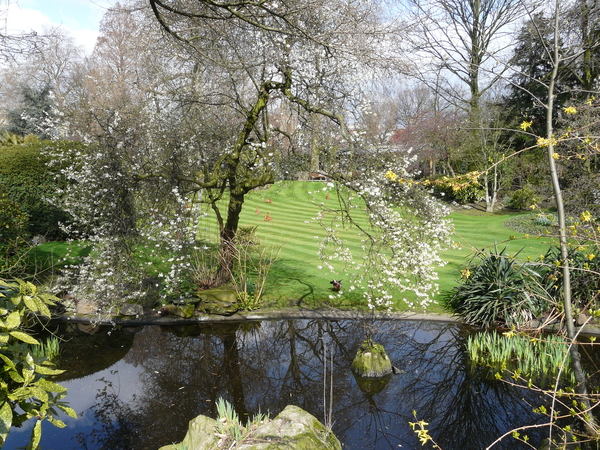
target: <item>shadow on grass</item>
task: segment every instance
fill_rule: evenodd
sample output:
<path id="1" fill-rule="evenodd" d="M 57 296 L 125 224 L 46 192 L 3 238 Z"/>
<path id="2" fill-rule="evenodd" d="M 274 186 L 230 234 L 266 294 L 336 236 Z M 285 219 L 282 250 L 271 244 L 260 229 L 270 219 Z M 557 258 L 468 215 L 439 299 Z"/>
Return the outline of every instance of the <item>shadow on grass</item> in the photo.
<path id="1" fill-rule="evenodd" d="M 27 257 L 27 262 L 28 272 L 36 275 L 36 277 L 42 279 L 50 276 L 57 270 L 62 268 L 67 265 L 76 264 L 80 259 L 90 255 L 92 247 L 88 245 L 78 243 L 58 242 L 50 242 L 32 248 Z"/>
<path id="2" fill-rule="evenodd" d="M 316 276 L 314 265 L 300 261 L 288 259 L 280 259 L 271 267 L 265 299 L 269 302 L 269 306 L 282 307 L 291 306 L 312 308 L 319 307 L 346 308 L 350 307 L 360 308 L 365 304 L 361 293 L 355 291 L 351 293 L 345 292 L 338 296 L 331 287 L 330 280 L 327 273 L 322 276 Z"/>

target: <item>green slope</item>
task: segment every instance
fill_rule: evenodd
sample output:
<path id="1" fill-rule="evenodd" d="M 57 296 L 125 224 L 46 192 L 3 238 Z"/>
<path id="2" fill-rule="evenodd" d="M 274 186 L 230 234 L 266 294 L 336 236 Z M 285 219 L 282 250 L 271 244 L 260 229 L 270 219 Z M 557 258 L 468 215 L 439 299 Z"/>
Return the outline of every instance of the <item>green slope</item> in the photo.
<path id="1" fill-rule="evenodd" d="M 320 239 L 325 234 L 315 218 L 320 211 L 319 202 L 326 208 L 335 208 L 337 201 L 333 191 L 322 191 L 326 184 L 317 182 L 278 183 L 267 190 L 254 191 L 247 198 L 241 220 L 242 226 L 257 226 L 257 233 L 263 243 L 268 245 L 281 246 L 280 258 L 272 269 L 267 301 L 272 305 L 301 305 L 312 307 L 326 304 L 337 307 L 345 307 L 363 303 L 358 294 L 351 296 L 347 293 L 340 299 L 330 299 L 330 281 L 333 277 L 327 269 L 318 269 L 321 264 L 317 253 Z M 528 238 L 505 227 L 504 222 L 518 213 L 491 214 L 470 210 L 451 213 L 455 231 L 455 247 L 444 252 L 443 257 L 448 264 L 439 270 L 441 293 L 456 285 L 461 270 L 478 249 L 489 248 L 496 244 L 501 248 L 508 244 L 510 254 L 521 251 L 519 257 L 535 258 L 545 253 L 549 245 L 549 239 Z M 356 231 L 348 231 L 343 234 L 352 248 L 358 250 L 359 238 Z M 337 263 L 336 270 L 343 270 L 343 263 Z M 271 220 L 264 220 L 267 213 Z M 404 307 L 400 301 L 397 308 Z"/>

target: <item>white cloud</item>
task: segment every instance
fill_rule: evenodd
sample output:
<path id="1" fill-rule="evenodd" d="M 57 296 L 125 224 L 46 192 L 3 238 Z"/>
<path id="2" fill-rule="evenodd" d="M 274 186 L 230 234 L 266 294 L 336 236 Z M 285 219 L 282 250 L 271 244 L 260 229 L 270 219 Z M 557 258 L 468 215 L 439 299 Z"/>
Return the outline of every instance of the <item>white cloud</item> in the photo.
<path id="1" fill-rule="evenodd" d="M 72 27 L 78 22 L 69 20 L 70 24 L 60 23 L 54 21 L 42 12 L 36 9 L 22 8 L 17 3 L 11 3 L 6 14 L 7 19 L 6 26 L 8 34 L 15 34 L 34 31 L 39 33 L 43 32 L 44 27 L 59 27 L 73 36 L 77 44 L 83 46 L 88 54 L 92 52 L 98 36 L 98 22 L 92 24 L 87 27 Z M 97 17 L 101 17 L 100 13 Z"/>

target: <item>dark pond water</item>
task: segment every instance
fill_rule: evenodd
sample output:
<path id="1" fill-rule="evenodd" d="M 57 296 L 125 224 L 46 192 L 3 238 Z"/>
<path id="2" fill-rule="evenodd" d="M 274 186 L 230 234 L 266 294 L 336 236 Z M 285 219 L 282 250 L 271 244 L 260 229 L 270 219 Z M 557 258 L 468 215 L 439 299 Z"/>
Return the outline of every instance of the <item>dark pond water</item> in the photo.
<path id="1" fill-rule="evenodd" d="M 175 327 L 102 328 L 92 335 L 81 332 L 75 324 L 63 325 L 58 331 L 66 336 L 60 365 L 69 371 L 59 381 L 69 389 L 66 401 L 78 412 L 79 420 L 65 418 L 66 428 L 60 429 L 44 423 L 42 449 L 129 450 L 156 450 L 161 446 L 183 440 L 188 421 L 200 414 L 215 417 L 215 403 L 220 396 L 230 401 L 241 416 L 251 416 L 260 411 L 276 415 L 288 404 L 297 405 L 324 421 L 323 346 L 333 351 L 333 430 L 346 449 L 416 449 L 422 447 L 409 425 L 415 410 L 419 418 L 429 422 L 430 435 L 446 450 L 482 450 L 506 431 L 522 425 L 544 422 L 543 418 L 531 411 L 545 401 L 529 391 L 473 375 L 466 367 L 465 341 L 469 331 L 456 324 L 408 321 L 371 322 L 353 321 L 288 320 Z M 385 383 L 362 390 L 349 367 L 366 332 L 372 332 L 375 340 L 384 345 L 394 364 L 405 373 L 391 376 Z M 4 449 L 11 450 L 26 445 L 33 423 L 26 423 L 24 427 L 12 429 Z M 526 448 L 509 437 L 493 448 L 510 449 Z M 535 446 L 542 437 L 531 432 L 531 441 Z"/>

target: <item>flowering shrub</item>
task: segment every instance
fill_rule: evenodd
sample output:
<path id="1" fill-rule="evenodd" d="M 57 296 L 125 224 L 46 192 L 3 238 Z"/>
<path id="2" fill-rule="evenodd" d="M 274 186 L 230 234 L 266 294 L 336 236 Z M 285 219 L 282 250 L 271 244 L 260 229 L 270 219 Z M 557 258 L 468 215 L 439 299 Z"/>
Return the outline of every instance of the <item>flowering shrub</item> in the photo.
<path id="1" fill-rule="evenodd" d="M 327 234 L 321 243 L 319 253 L 322 261 L 329 270 L 336 274 L 335 262 L 344 264 L 343 275 L 339 277 L 345 280 L 344 290 L 350 291 L 362 287 L 369 309 L 390 309 L 394 304 L 394 294 L 411 291 L 415 294 L 416 301 L 404 299 L 411 307 L 427 308 L 438 288 L 435 267 L 444 265 L 439 253 L 448 245 L 452 226 L 446 218 L 448 210 L 433 198 L 417 183 L 412 182 L 405 168 L 409 163 L 408 159 L 400 161 L 398 167 L 385 173 L 373 172 L 358 180 L 339 180 L 335 187 L 344 207 L 337 211 L 330 223 L 326 223 L 324 217 L 319 218 Z M 337 231 L 342 227 L 356 226 L 360 232 L 362 254 L 356 256 L 338 237 Z M 343 295 L 341 291 L 334 295 Z"/>
<path id="2" fill-rule="evenodd" d="M 425 180 L 423 183 L 424 186 L 431 186 L 436 197 L 444 199 L 446 201 L 455 201 L 462 204 L 469 203 L 478 202 L 485 198 L 485 190 L 478 180 L 481 174 L 478 172 L 471 172 L 466 174 L 460 175 L 453 177 L 442 176 L 432 180 Z"/>

